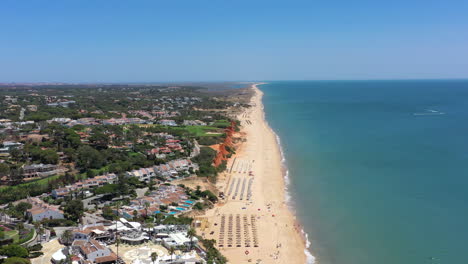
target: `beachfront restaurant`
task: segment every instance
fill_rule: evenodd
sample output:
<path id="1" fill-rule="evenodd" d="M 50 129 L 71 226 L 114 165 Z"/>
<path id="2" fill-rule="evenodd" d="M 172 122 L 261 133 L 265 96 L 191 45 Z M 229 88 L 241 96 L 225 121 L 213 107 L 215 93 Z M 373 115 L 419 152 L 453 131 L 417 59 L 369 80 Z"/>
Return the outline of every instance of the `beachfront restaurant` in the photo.
<path id="1" fill-rule="evenodd" d="M 120 237 L 120 238 L 122 242 L 131 245 L 138 245 L 142 244 L 146 242 L 150 239 L 147 233 L 143 232 L 135 231 L 128 231 Z"/>

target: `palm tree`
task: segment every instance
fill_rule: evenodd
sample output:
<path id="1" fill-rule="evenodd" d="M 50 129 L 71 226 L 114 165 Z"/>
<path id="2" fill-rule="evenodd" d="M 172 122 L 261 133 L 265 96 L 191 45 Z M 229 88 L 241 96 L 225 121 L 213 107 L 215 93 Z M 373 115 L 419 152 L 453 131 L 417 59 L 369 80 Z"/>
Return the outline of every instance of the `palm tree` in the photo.
<path id="1" fill-rule="evenodd" d="M 173 259 L 173 254 L 175 253 L 175 249 L 174 246 L 171 246 L 169 249 L 169 253 L 171 257 L 171 263 Z"/>
<path id="2" fill-rule="evenodd" d="M 185 245 L 181 245 L 179 248 L 182 252 L 186 252 L 187 250 L 187 246 Z"/>
<path id="3" fill-rule="evenodd" d="M 153 234 L 154 232 L 154 223 L 150 222 L 152 223 L 146 223 L 146 225 L 145 225 L 147 229 L 149 229 L 150 238 Z"/>
<path id="4" fill-rule="evenodd" d="M 18 223 L 17 226 L 18 231 L 20 234 L 23 229 L 24 231 L 24 224 L 22 223 Z"/>
<path id="5" fill-rule="evenodd" d="M 196 235 L 196 232 L 194 228 L 189 228 L 189 230 L 187 232 L 187 237 L 189 237 L 190 241 L 190 250 L 192 249 L 193 245 L 193 237 L 197 236 Z"/>
<path id="6" fill-rule="evenodd" d="M 148 208 L 150 207 L 150 203 L 146 201 L 144 204 L 145 212 L 145 218 L 149 217 L 148 216 Z"/>
<path id="7" fill-rule="evenodd" d="M 43 228 L 39 228 L 38 231 L 38 237 L 41 242 L 42 240 L 42 234 L 44 233 L 44 229 Z"/>
<path id="8" fill-rule="evenodd" d="M 116 244 L 117 254 L 117 261 L 119 257 L 119 248 L 120 242 L 121 242 L 119 237 L 118 236 L 119 235 L 115 235 L 117 236 L 116 240 Z"/>
<path id="9" fill-rule="evenodd" d="M 151 255 L 151 259 L 153 264 L 154 264 L 154 263 L 157 259 L 158 258 L 158 254 L 156 252 L 152 252 Z"/>
<path id="10" fill-rule="evenodd" d="M 72 232 L 69 230 L 65 230 L 61 237 L 62 244 L 63 243 L 67 245 L 70 244 L 70 243 L 73 238 Z"/>
<path id="11" fill-rule="evenodd" d="M 119 249 L 120 239 L 118 235 L 118 227 L 117 223 L 118 225 L 117 219 L 119 219 L 119 218 L 118 214 L 117 214 L 113 216 L 113 218 L 116 224 L 115 237 L 116 246 L 117 252 L 117 262 L 118 264 L 119 256 Z"/>

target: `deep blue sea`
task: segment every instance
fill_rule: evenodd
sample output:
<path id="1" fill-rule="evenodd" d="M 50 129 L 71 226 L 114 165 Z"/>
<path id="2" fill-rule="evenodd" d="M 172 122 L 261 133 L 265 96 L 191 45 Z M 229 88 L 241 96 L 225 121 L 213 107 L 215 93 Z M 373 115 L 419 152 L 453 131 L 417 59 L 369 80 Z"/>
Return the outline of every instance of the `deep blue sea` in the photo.
<path id="1" fill-rule="evenodd" d="M 415 81 L 279 81 L 260 86 L 264 93 L 264 102 L 267 121 L 280 138 L 289 171 L 290 185 L 293 206 L 309 237 L 312 253 L 320 264 L 435 264 L 444 263 L 457 264 L 468 263 L 468 80 L 441 80 Z"/>

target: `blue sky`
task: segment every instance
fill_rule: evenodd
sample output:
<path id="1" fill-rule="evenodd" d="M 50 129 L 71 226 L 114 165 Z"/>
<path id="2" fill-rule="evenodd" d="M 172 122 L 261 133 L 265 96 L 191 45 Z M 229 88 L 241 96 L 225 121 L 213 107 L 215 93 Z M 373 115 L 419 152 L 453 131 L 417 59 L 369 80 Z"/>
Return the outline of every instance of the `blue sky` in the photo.
<path id="1" fill-rule="evenodd" d="M 391 1 L 313 1 L 201 0 L 133 0 L 36 0 L 1 0 L 0 5 L 0 81 L 118 82 L 250 80 L 361 79 L 442 78 L 468 78 L 468 1 L 395 0 Z"/>

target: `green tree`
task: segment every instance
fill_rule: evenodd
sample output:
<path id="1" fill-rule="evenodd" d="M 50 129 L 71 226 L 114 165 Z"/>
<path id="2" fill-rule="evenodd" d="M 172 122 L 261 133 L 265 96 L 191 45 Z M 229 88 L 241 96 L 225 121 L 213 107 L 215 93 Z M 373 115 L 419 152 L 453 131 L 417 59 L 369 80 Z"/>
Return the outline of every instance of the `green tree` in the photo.
<path id="1" fill-rule="evenodd" d="M 8 166 L 8 165 L 4 163 L 0 163 L 0 177 L 9 175 L 10 171 L 10 166 Z"/>
<path id="2" fill-rule="evenodd" d="M 117 260 L 119 257 L 119 247 L 121 243 L 121 241 L 119 237 L 118 236 L 117 234 L 116 240 L 115 240 L 117 252 L 116 251 L 117 255 Z"/>
<path id="3" fill-rule="evenodd" d="M 58 162 L 59 157 L 55 150 L 49 149 L 41 151 L 40 160 L 42 163 L 49 164 L 57 164 Z"/>
<path id="4" fill-rule="evenodd" d="M 73 235 L 71 231 L 69 230 L 65 230 L 62 235 L 60 239 L 62 240 L 60 241 L 66 245 L 70 245 L 70 243 L 71 243 L 73 239 Z"/>
<path id="5" fill-rule="evenodd" d="M 190 240 L 190 250 L 192 249 L 193 245 L 193 239 L 196 235 L 196 232 L 194 228 L 190 228 L 187 232 L 187 236 Z"/>
<path id="6" fill-rule="evenodd" d="M 202 203 L 198 202 L 192 207 L 196 210 L 203 210 L 205 207 Z"/>
<path id="7" fill-rule="evenodd" d="M 208 190 L 204 190 L 206 191 L 203 191 L 201 195 L 204 197 L 209 198 L 207 199 L 213 203 L 216 203 L 218 200 L 217 196 L 212 193 L 212 192 Z"/>
<path id="8" fill-rule="evenodd" d="M 18 233 L 19 231 L 20 233 L 24 230 L 25 226 L 24 228 L 24 223 L 18 223 L 17 226 Z"/>
<path id="9" fill-rule="evenodd" d="M 25 258 L 15 257 L 11 257 L 7 259 L 2 263 L 5 264 L 31 264 L 30 260 Z"/>
<path id="10" fill-rule="evenodd" d="M 84 208 L 83 204 L 81 200 L 77 199 L 78 200 L 72 200 L 67 203 L 64 208 L 64 211 L 66 218 L 76 222 L 82 217 L 84 212 Z"/>
<path id="11" fill-rule="evenodd" d="M 197 185 L 196 187 L 195 194 L 195 195 L 200 196 L 201 194 L 201 187 Z"/>
<path id="12" fill-rule="evenodd" d="M 72 129 L 68 129 L 64 131 L 66 135 L 65 138 L 65 144 L 67 147 L 75 149 L 79 147 L 81 144 L 80 136 L 73 130 Z"/>
<path id="13" fill-rule="evenodd" d="M 15 206 L 15 210 L 22 214 L 24 214 L 25 213 L 27 209 L 31 209 L 32 207 L 33 206 L 29 203 L 25 202 L 21 202 L 19 203 Z"/>
<path id="14" fill-rule="evenodd" d="M 108 220 L 113 220 L 115 216 L 115 215 L 111 207 L 109 206 L 104 206 L 102 209 L 102 217 Z"/>
<path id="15" fill-rule="evenodd" d="M 150 203 L 147 201 L 146 200 L 144 204 L 145 214 L 145 218 L 148 217 L 148 208 L 150 207 Z"/>
<path id="16" fill-rule="evenodd" d="M 151 255 L 151 259 L 153 263 L 154 264 L 155 261 L 157 260 L 158 256 L 157 252 L 152 252 Z"/>
<path id="17" fill-rule="evenodd" d="M 29 256 L 29 253 L 27 249 L 19 245 L 13 244 L 2 247 L 0 250 L 0 254 L 4 255 L 8 257 L 16 257 L 25 258 Z"/>
<path id="18" fill-rule="evenodd" d="M 77 151 L 77 165 L 84 171 L 88 169 L 97 169 L 103 166 L 103 165 L 105 161 L 100 152 L 97 150 L 89 146 L 84 145 L 86 146 L 80 146 Z"/>
<path id="19" fill-rule="evenodd" d="M 75 149 L 71 148 L 67 148 L 63 150 L 64 153 L 66 157 L 66 161 L 69 162 L 76 162 L 77 158 L 77 154 Z"/>
<path id="20" fill-rule="evenodd" d="M 161 223 L 161 220 L 162 222 L 165 218 L 164 214 L 160 213 L 158 213 L 154 216 L 155 218 L 157 223 Z"/>
<path id="21" fill-rule="evenodd" d="M 169 253 L 171 257 L 171 261 L 172 263 L 174 252 L 175 254 L 175 250 L 174 246 L 170 246 L 169 251 Z"/>
<path id="22" fill-rule="evenodd" d="M 101 132 L 97 132 L 90 136 L 89 139 L 90 143 L 95 147 L 98 149 L 104 149 L 108 147 L 109 143 L 109 137 L 105 134 Z"/>

